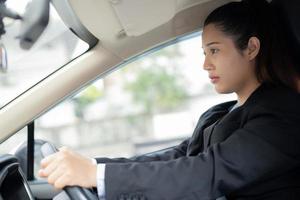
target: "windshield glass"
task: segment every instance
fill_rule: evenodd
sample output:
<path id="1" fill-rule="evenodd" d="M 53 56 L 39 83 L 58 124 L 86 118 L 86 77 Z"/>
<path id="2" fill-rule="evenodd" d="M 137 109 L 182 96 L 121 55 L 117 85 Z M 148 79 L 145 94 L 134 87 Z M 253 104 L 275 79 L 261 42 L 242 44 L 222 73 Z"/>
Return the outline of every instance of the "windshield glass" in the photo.
<path id="1" fill-rule="evenodd" d="M 69 29 L 63 22 L 57 13 L 54 7 L 50 5 L 50 10 L 49 23 L 45 30 L 37 41 L 30 50 L 23 50 L 20 46 L 20 40 L 16 38 L 20 32 L 21 21 L 5 21 L 5 29 L 6 33 L 1 37 L 1 44 L 6 48 L 7 64 L 8 66 L 6 70 L 0 70 L 0 88 L 1 92 L 0 105 L 1 109 L 6 104 L 47 76 L 74 58 L 85 52 L 88 48 L 88 44 L 79 39 L 76 35 L 72 33 Z M 18 12 L 21 16 L 24 14 L 27 3 L 31 0 L 8 0 L 5 5 L 12 10 Z"/>

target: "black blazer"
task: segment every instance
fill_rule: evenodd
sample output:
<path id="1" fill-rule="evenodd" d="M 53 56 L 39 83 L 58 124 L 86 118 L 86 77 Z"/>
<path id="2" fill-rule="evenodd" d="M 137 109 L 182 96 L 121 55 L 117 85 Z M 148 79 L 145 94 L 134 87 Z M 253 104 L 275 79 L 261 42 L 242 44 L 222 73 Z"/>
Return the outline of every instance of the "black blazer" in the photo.
<path id="1" fill-rule="evenodd" d="M 300 94 L 285 88 L 273 87 L 264 83 L 251 95 L 243 105 L 229 112 L 236 101 L 222 103 L 211 108 L 202 115 L 199 120 L 192 137 L 166 152 L 149 156 L 140 156 L 133 159 L 118 158 L 120 159 L 97 158 L 98 163 L 106 163 L 105 182 L 106 200 L 122 199 L 131 200 L 139 199 L 158 200 L 212 200 L 225 195 L 227 199 L 242 200 L 293 200 L 300 199 Z"/>

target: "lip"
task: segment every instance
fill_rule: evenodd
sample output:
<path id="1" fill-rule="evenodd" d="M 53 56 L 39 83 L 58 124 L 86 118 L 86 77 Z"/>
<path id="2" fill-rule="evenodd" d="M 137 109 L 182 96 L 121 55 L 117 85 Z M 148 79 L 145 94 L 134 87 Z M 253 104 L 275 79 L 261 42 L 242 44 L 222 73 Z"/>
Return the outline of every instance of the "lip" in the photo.
<path id="1" fill-rule="evenodd" d="M 221 77 L 215 76 L 209 76 L 209 78 L 210 78 L 212 83 L 217 83 L 220 78 Z"/>

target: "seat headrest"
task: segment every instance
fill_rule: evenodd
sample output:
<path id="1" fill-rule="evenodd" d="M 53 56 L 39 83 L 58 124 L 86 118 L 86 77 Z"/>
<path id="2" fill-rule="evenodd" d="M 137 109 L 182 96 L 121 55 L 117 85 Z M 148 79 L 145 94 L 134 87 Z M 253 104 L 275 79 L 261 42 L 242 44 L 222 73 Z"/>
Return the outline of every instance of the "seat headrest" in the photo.
<path id="1" fill-rule="evenodd" d="M 274 0 L 270 3 L 274 5 L 273 6 L 277 7 L 288 27 L 286 27 L 290 30 L 286 30 L 290 33 L 289 37 L 292 37 L 297 44 L 298 46 L 297 50 L 298 49 L 300 48 L 300 1 L 298 0 Z"/>
<path id="2" fill-rule="evenodd" d="M 289 48 L 291 48 L 290 54 L 294 61 L 296 65 L 296 70 L 298 74 L 299 77 L 300 75 L 300 58 L 299 60 L 300 52 L 300 1 L 298 0 L 272 0 L 271 5 L 275 7 L 276 9 L 276 13 L 282 17 L 284 25 L 282 27 L 286 33 L 286 35 L 285 36 L 288 42 Z M 299 82 L 299 91 L 300 89 L 300 80 Z M 272 30 L 275 31 L 277 30 Z"/>

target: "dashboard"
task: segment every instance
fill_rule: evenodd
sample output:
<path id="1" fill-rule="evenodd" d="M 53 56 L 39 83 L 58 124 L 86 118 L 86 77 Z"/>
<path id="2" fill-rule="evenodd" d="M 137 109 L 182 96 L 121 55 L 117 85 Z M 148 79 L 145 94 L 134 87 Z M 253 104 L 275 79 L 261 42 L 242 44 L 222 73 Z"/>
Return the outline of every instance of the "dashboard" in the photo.
<path id="1" fill-rule="evenodd" d="M 21 169 L 18 160 L 15 156 L 8 154 L 3 154 L 5 155 L 0 155 L 0 200 L 13 200 L 17 199 L 30 200 L 34 200 L 33 196 L 29 188 L 29 186 Z"/>

